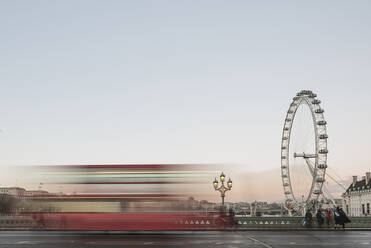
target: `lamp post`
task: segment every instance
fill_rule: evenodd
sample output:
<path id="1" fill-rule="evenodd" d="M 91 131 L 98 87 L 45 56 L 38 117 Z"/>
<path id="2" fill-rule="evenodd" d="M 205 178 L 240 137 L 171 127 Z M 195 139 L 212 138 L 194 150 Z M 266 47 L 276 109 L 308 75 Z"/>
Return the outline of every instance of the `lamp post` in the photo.
<path id="1" fill-rule="evenodd" d="M 221 185 L 219 187 L 219 183 L 215 177 L 215 181 L 214 179 L 213 184 L 215 191 L 219 191 L 221 194 L 222 202 L 222 206 L 224 206 L 224 204 L 225 192 L 231 190 L 232 186 L 232 181 L 229 177 L 229 180 L 227 182 L 227 187 L 224 186 L 225 178 L 226 178 L 223 172 L 222 172 L 220 176 Z"/>

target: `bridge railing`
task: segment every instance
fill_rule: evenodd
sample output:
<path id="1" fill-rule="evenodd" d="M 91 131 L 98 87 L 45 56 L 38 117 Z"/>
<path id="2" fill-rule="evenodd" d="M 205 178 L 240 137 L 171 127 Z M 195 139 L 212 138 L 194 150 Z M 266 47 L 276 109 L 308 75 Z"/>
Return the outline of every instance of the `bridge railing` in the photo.
<path id="1" fill-rule="evenodd" d="M 10 228 L 8 229 L 18 228 L 22 229 L 25 228 L 29 229 L 33 227 L 34 223 L 34 221 L 31 217 L 17 216 L 0 216 L 0 228 L 6 228 L 4 229 Z"/>
<path id="2" fill-rule="evenodd" d="M 235 217 L 236 225 L 237 228 L 243 228 L 241 229 L 250 228 L 306 228 L 302 224 L 303 217 Z M 348 228 L 371 228 L 371 217 L 350 217 L 351 223 L 347 223 L 346 226 Z M 319 227 L 317 223 L 316 218 L 313 218 L 312 227 Z M 330 227 L 334 228 L 334 222 L 330 223 Z M 321 227 L 325 228 L 328 226 L 325 224 Z"/>
<path id="3" fill-rule="evenodd" d="M 222 213 L 215 213 L 202 214 L 198 213 L 34 213 L 9 216 L 0 216 L 0 229 L 14 229 L 18 228 L 22 229 L 41 230 L 66 230 L 71 231 L 76 230 L 99 231 L 107 230 L 110 231 L 140 231 L 189 230 L 224 230 L 228 228 L 233 228 L 234 224 L 232 216 Z"/>
<path id="4" fill-rule="evenodd" d="M 303 218 L 301 217 L 235 217 L 237 228 L 302 228 L 301 222 Z"/>
<path id="5" fill-rule="evenodd" d="M 346 227 L 361 228 L 371 228 L 371 217 L 350 217 L 351 223 L 347 223 L 346 226 Z"/>
<path id="6" fill-rule="evenodd" d="M 171 230 L 208 230 L 217 229 L 221 230 L 226 229 L 306 229 L 302 224 L 303 217 L 234 217 L 234 221 L 230 221 L 230 219 L 218 216 L 209 216 L 189 215 L 187 216 L 176 216 L 166 220 L 165 227 Z M 40 229 L 40 219 L 36 219 L 29 216 L 0 216 L 0 229 Z M 58 228 L 65 230 L 74 230 L 78 229 L 82 230 L 87 229 L 85 225 L 75 227 L 71 226 L 68 228 L 61 226 L 61 220 L 45 215 L 42 221 L 42 229 Z M 371 217 L 350 217 L 351 223 L 347 223 L 345 228 L 371 228 Z M 103 228 L 107 230 L 113 229 L 117 230 L 124 230 L 128 228 L 126 224 L 137 225 L 135 219 L 129 220 L 125 217 L 121 222 L 111 220 L 105 221 L 110 225 Z M 162 230 L 165 226 L 163 225 L 151 227 L 155 230 Z M 315 218 L 313 218 L 312 227 L 317 228 L 318 226 Z M 133 227 L 132 230 L 139 230 L 143 226 Z M 71 225 L 74 223 L 78 224 L 77 219 L 73 219 Z M 334 223 L 330 223 L 330 228 L 334 227 Z M 322 226 L 324 230 L 327 228 L 326 224 Z"/>

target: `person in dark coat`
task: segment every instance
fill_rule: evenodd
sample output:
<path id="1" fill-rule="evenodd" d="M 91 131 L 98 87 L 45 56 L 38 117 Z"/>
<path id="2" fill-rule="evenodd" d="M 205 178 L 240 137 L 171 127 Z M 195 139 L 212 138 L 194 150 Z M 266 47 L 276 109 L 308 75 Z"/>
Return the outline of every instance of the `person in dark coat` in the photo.
<path id="1" fill-rule="evenodd" d="M 318 226 L 321 228 L 324 223 L 324 217 L 322 212 L 320 211 L 322 210 L 318 210 L 316 216 Z"/>
<path id="2" fill-rule="evenodd" d="M 343 229 L 345 229 L 345 224 L 351 222 L 350 220 L 342 209 L 338 207 L 336 207 L 336 209 L 334 211 L 335 226 L 335 230 L 339 224 Z"/>
<path id="3" fill-rule="evenodd" d="M 310 211 L 311 210 L 307 210 L 306 214 L 305 215 L 305 222 L 306 220 L 305 224 L 306 222 L 305 226 L 307 227 L 311 227 L 312 225 L 312 215 Z"/>
<path id="4" fill-rule="evenodd" d="M 340 225 L 341 225 L 340 214 L 338 210 L 339 210 L 339 207 L 334 208 L 336 207 L 334 207 L 333 213 L 334 217 L 334 228 L 337 229 L 339 224 Z"/>
<path id="5" fill-rule="evenodd" d="M 345 229 L 345 225 L 346 223 L 350 223 L 351 222 L 349 218 L 348 218 L 346 214 L 342 209 L 343 208 L 337 208 L 340 216 L 340 221 L 343 229 Z"/>

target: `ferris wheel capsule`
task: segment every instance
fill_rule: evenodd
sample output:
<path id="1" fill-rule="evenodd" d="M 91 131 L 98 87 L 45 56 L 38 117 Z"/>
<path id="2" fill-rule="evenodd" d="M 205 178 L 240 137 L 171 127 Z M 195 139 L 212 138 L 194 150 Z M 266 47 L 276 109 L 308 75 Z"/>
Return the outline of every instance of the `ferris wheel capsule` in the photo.
<path id="1" fill-rule="evenodd" d="M 320 134 L 319 137 L 319 139 L 327 139 L 328 137 L 328 135 L 326 134 Z"/>
<path id="2" fill-rule="evenodd" d="M 317 125 L 325 125 L 328 123 L 326 121 L 322 120 L 321 120 L 317 122 Z"/>

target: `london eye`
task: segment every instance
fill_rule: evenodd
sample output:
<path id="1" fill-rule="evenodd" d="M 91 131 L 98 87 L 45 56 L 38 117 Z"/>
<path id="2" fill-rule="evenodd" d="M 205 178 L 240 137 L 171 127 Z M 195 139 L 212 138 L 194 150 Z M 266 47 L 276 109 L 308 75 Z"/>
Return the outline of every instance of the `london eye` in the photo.
<path id="1" fill-rule="evenodd" d="M 309 90 L 301 90 L 293 99 L 286 114 L 282 132 L 281 151 L 281 171 L 282 183 L 286 200 L 286 206 L 297 214 L 301 214 L 305 211 L 314 207 L 323 192 L 327 165 L 327 141 L 328 137 L 326 129 L 326 122 L 324 116 L 324 111 L 320 105 L 321 101 L 318 99 L 316 94 Z"/>

